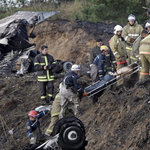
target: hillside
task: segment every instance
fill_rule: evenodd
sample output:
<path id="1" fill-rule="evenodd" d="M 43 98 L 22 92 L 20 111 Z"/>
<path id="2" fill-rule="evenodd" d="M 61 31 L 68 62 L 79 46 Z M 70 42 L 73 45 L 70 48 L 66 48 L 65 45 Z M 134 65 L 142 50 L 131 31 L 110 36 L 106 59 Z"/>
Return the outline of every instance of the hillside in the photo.
<path id="1" fill-rule="evenodd" d="M 86 150 L 94 149 L 95 150 L 150 150 L 150 127 L 149 120 L 150 106 L 146 101 L 149 97 L 150 83 L 148 82 L 138 87 L 128 81 L 122 90 L 118 90 L 115 86 L 105 90 L 103 94 L 95 105 L 92 104 L 91 98 L 85 97 L 80 103 L 80 115 L 79 119 L 81 119 L 85 126 L 86 130 L 86 139 L 89 141 Z M 27 138 L 25 127 L 28 116 L 27 115 L 29 111 L 41 105 L 38 82 L 36 80 L 36 76 L 32 74 L 27 74 L 23 76 L 15 76 L 12 74 L 8 76 L 4 75 L 0 75 L 0 133 L 0 149 L 9 150 L 21 150 L 28 144 L 28 136 Z M 49 53 L 53 55 L 55 59 L 74 61 L 77 63 L 82 64 L 88 62 L 91 49 L 95 44 L 94 37 L 100 36 L 106 45 L 113 34 L 113 27 L 117 24 L 113 23 L 109 23 L 101 22 L 96 24 L 85 21 L 76 20 L 73 23 L 66 20 L 57 20 L 55 21 L 46 21 L 35 27 L 36 39 L 30 39 L 30 43 L 36 43 L 36 49 L 40 49 L 40 46 L 44 44 L 49 46 Z M 45 117 L 41 121 L 42 130 L 44 133 L 50 122 L 50 113 Z M 91 78 L 84 76 L 79 79 L 79 81 L 83 88 L 91 84 Z M 56 93 L 61 79 L 55 80 L 55 95 Z M 13 135 L 8 134 L 9 129 L 13 129 Z"/>

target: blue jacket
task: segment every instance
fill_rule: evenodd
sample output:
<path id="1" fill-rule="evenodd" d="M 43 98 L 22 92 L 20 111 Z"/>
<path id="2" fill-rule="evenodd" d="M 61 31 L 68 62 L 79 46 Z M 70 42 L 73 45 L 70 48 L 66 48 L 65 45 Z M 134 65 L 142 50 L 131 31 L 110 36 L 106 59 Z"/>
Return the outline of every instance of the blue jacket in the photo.
<path id="1" fill-rule="evenodd" d="M 69 72 L 64 76 L 63 80 L 63 84 L 67 85 L 68 87 L 72 87 L 72 86 L 76 88 L 78 92 L 82 94 L 83 93 L 85 92 L 83 90 L 77 82 L 78 76 L 74 71 L 71 71 Z"/>
<path id="2" fill-rule="evenodd" d="M 32 132 L 36 130 L 38 126 L 39 127 L 40 126 L 40 122 L 39 119 L 46 115 L 49 111 L 50 110 L 45 110 L 41 112 L 37 115 L 37 119 L 35 121 L 31 121 L 29 118 L 26 125 L 27 136 L 28 134 L 29 138 L 32 138 L 33 137 Z"/>
<path id="3" fill-rule="evenodd" d="M 103 76 L 104 74 L 104 69 L 105 59 L 105 55 L 103 55 L 102 53 L 98 55 L 95 59 L 93 64 L 97 65 L 98 67 L 99 76 Z"/>

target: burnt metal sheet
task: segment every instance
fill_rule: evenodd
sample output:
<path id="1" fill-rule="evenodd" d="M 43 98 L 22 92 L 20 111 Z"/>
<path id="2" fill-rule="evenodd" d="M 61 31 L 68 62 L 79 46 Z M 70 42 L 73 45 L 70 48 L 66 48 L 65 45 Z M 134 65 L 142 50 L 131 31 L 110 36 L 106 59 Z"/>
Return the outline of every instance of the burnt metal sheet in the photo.
<path id="1" fill-rule="evenodd" d="M 36 20 L 36 25 L 48 18 L 60 12 L 61 11 L 56 11 L 44 12 L 40 12 L 24 11 L 20 11 L 16 12 L 16 13 L 12 15 L 7 17 L 0 20 L 0 33 L 3 33 L 8 24 L 12 22 L 17 19 L 24 19 L 31 25 L 35 23 Z"/>
<path id="2" fill-rule="evenodd" d="M 33 44 L 29 42 L 29 39 L 27 31 L 27 26 L 30 25 L 33 27 L 46 19 L 58 13 L 59 13 L 59 11 L 45 12 L 39 12 L 23 11 L 19 11 L 15 13 L 15 14 L 0 20 L 0 74 L 7 73 L 5 74 L 11 73 L 11 72 L 13 65 L 16 61 L 23 53 L 28 51 L 29 49 L 34 50 L 36 44 L 33 43 Z"/>

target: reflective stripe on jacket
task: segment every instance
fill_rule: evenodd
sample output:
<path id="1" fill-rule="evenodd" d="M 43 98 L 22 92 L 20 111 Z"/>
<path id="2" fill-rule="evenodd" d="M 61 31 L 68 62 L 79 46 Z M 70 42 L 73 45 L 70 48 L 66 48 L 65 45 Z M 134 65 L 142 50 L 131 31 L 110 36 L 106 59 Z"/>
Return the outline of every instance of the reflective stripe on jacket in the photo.
<path id="1" fill-rule="evenodd" d="M 139 54 L 150 54 L 150 34 L 147 36 L 142 40 L 141 39 L 141 44 L 139 50 Z"/>
<path id="2" fill-rule="evenodd" d="M 110 39 L 109 45 L 110 43 L 110 47 L 115 57 L 117 62 L 119 62 L 118 58 L 122 58 L 122 61 L 125 61 L 127 57 L 125 46 L 124 40 L 123 42 L 121 36 L 115 35 Z"/>
<path id="3" fill-rule="evenodd" d="M 71 71 L 69 72 L 64 76 L 63 81 L 62 83 L 66 85 L 68 87 L 72 87 L 72 86 L 76 88 L 79 93 L 83 93 L 84 91 L 83 90 L 77 82 L 78 76 L 74 71 Z"/>
<path id="4" fill-rule="evenodd" d="M 143 27 L 136 22 L 135 22 L 133 26 L 132 27 L 129 23 L 125 26 L 124 26 L 122 34 L 122 36 L 125 40 L 127 43 L 128 44 L 132 47 L 132 43 L 133 44 L 130 40 L 130 38 L 136 39 L 140 36 L 143 29 Z"/>
<path id="5" fill-rule="evenodd" d="M 35 61 L 34 66 L 35 64 L 35 68 L 37 71 L 37 77 L 39 82 L 42 82 L 53 81 L 54 79 L 53 73 L 50 71 L 54 68 L 54 64 L 56 63 L 54 60 L 53 56 L 52 56 L 48 54 L 45 55 L 41 53 L 42 54 L 40 54 L 35 57 Z M 51 66 L 51 69 L 44 70 L 44 66 Z"/>
<path id="6" fill-rule="evenodd" d="M 39 119 L 43 117 L 44 115 L 45 117 L 45 113 L 46 115 L 49 111 L 50 110 L 45 110 L 43 111 L 38 114 L 37 115 L 37 119 L 35 121 L 31 121 L 29 118 L 26 125 L 26 130 L 27 134 L 29 137 L 30 138 L 34 137 L 33 136 L 32 132 L 34 132 L 40 125 Z"/>

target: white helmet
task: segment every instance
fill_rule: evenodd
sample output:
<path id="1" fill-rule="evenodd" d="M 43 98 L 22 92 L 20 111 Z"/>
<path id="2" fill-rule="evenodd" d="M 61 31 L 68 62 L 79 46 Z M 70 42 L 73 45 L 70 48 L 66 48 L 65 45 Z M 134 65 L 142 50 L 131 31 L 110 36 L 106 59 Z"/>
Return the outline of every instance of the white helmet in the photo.
<path id="1" fill-rule="evenodd" d="M 134 20 L 135 22 L 136 19 L 134 15 L 130 14 L 128 17 L 128 21 L 130 21 Z"/>
<path id="2" fill-rule="evenodd" d="M 123 31 L 123 30 L 122 26 L 118 25 L 117 24 L 114 28 L 114 34 L 117 34 L 117 31 Z"/>
<path id="3" fill-rule="evenodd" d="M 73 65 L 72 65 L 71 69 L 72 71 L 76 71 L 80 70 L 80 65 L 75 64 Z"/>
<path id="4" fill-rule="evenodd" d="M 149 21 L 145 24 L 145 28 L 146 28 L 150 27 L 150 21 Z"/>

